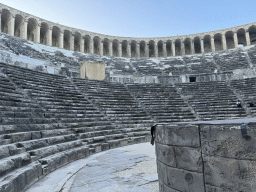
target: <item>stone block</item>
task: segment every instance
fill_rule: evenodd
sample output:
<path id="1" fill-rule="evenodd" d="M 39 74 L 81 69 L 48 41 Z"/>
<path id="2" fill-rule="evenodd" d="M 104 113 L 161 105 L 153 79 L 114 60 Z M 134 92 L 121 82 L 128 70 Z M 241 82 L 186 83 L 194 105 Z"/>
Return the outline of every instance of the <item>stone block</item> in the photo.
<path id="1" fill-rule="evenodd" d="M 26 141 L 31 139 L 31 133 L 29 132 L 25 132 L 21 133 L 15 133 L 11 135 L 12 141 L 13 143 L 22 141 Z"/>
<path id="2" fill-rule="evenodd" d="M 159 143 L 156 143 L 156 154 L 157 160 L 165 164 L 166 165 L 168 165 L 172 167 L 176 167 L 177 163 L 175 157 L 175 153 L 174 148 L 173 146 L 163 145 Z"/>
<path id="3" fill-rule="evenodd" d="M 175 189 L 179 191 L 196 192 L 204 192 L 204 183 L 203 174 L 201 173 L 192 172 L 181 169 L 180 169 L 169 167 L 167 165 L 166 169 L 167 175 L 165 175 L 165 177 L 167 176 L 167 186 L 171 188 Z"/>
<path id="4" fill-rule="evenodd" d="M 239 160 L 219 157 L 207 156 L 203 155 L 204 164 L 205 168 L 205 183 L 208 185 L 215 186 L 224 190 L 225 191 L 255 191 L 256 187 L 256 163 L 255 161 L 243 160 Z"/>
<path id="5" fill-rule="evenodd" d="M 8 160 L 0 161 L 0 176 L 2 176 L 14 169 L 15 169 L 15 165 L 13 161 L 9 159 Z"/>
<path id="6" fill-rule="evenodd" d="M 9 151 L 9 146 L 0 146 L 0 159 L 10 156 Z"/>
<path id="7" fill-rule="evenodd" d="M 240 125 L 201 125 L 202 152 L 205 154 L 215 156 L 219 156 L 231 158 L 245 159 L 252 160 L 256 160 L 256 129 L 248 126 L 247 133 L 250 137 L 251 135 L 251 140 L 249 141 L 242 137 Z"/>
<path id="8" fill-rule="evenodd" d="M 194 147 L 198 147 L 200 146 L 199 135 L 198 125 L 183 124 L 177 125 L 178 124 L 173 124 L 171 125 L 157 125 L 155 134 L 155 138 L 156 142 L 169 145 L 181 146 Z"/>
<path id="9" fill-rule="evenodd" d="M 167 166 L 159 161 L 157 159 L 157 166 L 158 180 L 164 183 L 165 184 L 167 184 L 167 172 L 166 168 Z"/>
<path id="10" fill-rule="evenodd" d="M 179 191 L 172 189 L 160 181 L 159 182 L 159 192 L 179 192 Z"/>
<path id="11" fill-rule="evenodd" d="M 201 149 L 199 148 L 180 147 L 175 147 L 175 156 L 177 164 L 177 168 L 180 168 L 192 171 L 201 172 L 202 172 L 202 164 Z"/>
<path id="12" fill-rule="evenodd" d="M 220 188 L 213 186 L 209 185 L 205 185 L 206 191 L 207 192 L 224 192 L 224 190 Z"/>
<path id="13" fill-rule="evenodd" d="M 41 133 L 38 131 L 33 131 L 35 132 L 31 132 L 31 138 L 32 140 L 36 139 L 40 139 L 41 137 Z"/>

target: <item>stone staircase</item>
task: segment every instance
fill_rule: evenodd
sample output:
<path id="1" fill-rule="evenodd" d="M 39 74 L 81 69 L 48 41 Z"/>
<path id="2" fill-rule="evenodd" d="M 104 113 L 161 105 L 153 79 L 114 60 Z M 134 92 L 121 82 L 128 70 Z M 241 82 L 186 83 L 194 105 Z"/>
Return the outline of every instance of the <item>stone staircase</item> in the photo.
<path id="1" fill-rule="evenodd" d="M 176 84 L 176 87 L 179 88 L 184 96 L 187 97 L 188 101 L 198 115 L 200 116 L 201 120 L 217 120 L 237 118 L 246 117 L 246 113 L 244 109 L 236 107 L 237 97 L 227 85 L 226 82 L 220 81 L 216 81 L 214 82 L 200 82 L 190 83 Z"/>
<path id="2" fill-rule="evenodd" d="M 193 121 L 195 118 L 194 114 L 192 113 L 190 109 L 180 96 L 172 85 L 150 84 L 128 84 L 127 86 L 130 91 L 143 105 L 150 114 L 154 117 L 161 123 L 173 122 L 188 121 Z"/>
<path id="3" fill-rule="evenodd" d="M 249 79 L 235 80 L 230 81 L 231 86 L 235 88 L 236 90 L 240 95 L 244 102 L 244 103 L 250 111 L 253 117 L 254 116 L 256 115 L 256 107 L 249 107 L 249 104 L 251 100 L 252 100 L 256 101 L 256 78 L 247 78 Z"/>

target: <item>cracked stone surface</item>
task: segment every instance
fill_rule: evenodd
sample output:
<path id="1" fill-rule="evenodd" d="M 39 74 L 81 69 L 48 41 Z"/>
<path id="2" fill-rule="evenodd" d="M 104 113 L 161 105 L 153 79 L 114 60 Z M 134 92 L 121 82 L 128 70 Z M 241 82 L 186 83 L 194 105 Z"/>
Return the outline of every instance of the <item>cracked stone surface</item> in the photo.
<path id="1" fill-rule="evenodd" d="M 101 192 L 120 192 L 118 191 L 127 192 L 159 192 L 159 187 L 156 164 L 155 146 L 153 146 L 148 143 L 142 143 L 113 149 L 95 154 L 87 158 L 73 162 L 51 173 L 30 187 L 26 192 L 40 192 L 44 191 L 59 192 Z"/>

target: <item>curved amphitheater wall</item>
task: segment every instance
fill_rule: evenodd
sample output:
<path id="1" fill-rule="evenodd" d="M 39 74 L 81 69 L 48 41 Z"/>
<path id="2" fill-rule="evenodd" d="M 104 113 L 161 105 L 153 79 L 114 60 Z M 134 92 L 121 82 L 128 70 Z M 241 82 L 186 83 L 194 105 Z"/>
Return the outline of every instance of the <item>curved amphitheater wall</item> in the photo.
<path id="1" fill-rule="evenodd" d="M 141 61 L 141 59 L 149 65 L 156 65 L 164 60 L 175 59 L 182 61 L 184 57 L 189 56 L 219 54 L 219 52 L 225 53 L 229 51 L 240 50 L 245 51 L 256 44 L 256 23 L 252 23 L 231 28 L 195 34 L 178 36 L 147 38 L 139 38 L 111 36 L 68 27 L 42 19 L 7 6 L 0 3 L 1 25 L 1 33 L 10 35 L 29 42 L 28 44 L 34 43 L 37 47 L 41 46 L 41 50 L 48 49 L 54 49 L 62 54 L 75 55 L 74 62 L 58 63 L 58 65 L 51 61 L 47 60 L 43 61 L 32 58 L 27 58 L 29 61 L 23 63 L 19 56 L 1 51 L 2 56 L 0 61 L 8 63 L 43 71 L 45 66 L 48 66 L 48 73 L 64 75 L 71 77 L 81 77 L 81 73 L 80 69 L 84 62 L 89 60 L 78 60 L 85 55 L 90 55 L 91 59 L 90 62 L 99 63 L 105 63 L 106 69 L 105 80 L 110 81 L 124 83 L 172 83 L 189 82 L 191 76 L 195 77 L 197 81 L 210 81 L 248 78 L 249 77 L 256 77 L 254 64 L 250 63 L 250 68 L 225 71 L 219 71 L 216 67 L 216 72 L 208 73 L 200 72 L 197 74 L 188 74 L 176 75 L 171 73 L 167 74 L 150 74 L 144 75 L 131 73 L 129 74 L 122 74 L 112 67 L 107 66 L 105 60 L 119 62 L 129 68 L 126 64 L 136 60 Z M 134 69 L 135 73 L 138 70 Z"/>

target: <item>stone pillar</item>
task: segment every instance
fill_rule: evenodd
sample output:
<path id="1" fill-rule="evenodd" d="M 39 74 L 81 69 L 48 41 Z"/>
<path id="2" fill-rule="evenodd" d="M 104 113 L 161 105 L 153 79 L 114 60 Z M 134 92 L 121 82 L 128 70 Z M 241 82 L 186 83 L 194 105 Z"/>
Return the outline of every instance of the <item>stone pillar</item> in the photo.
<path id="1" fill-rule="evenodd" d="M 27 30 L 28 20 L 24 19 L 24 21 L 21 28 L 21 38 L 26 39 L 27 39 Z"/>
<path id="2" fill-rule="evenodd" d="M 212 52 L 216 51 L 215 50 L 214 37 L 211 37 L 211 44 Z"/>
<path id="3" fill-rule="evenodd" d="M 249 30 L 247 29 L 245 33 L 246 43 L 247 47 L 248 46 L 252 43 L 250 43 L 250 39 Z"/>
<path id="4" fill-rule="evenodd" d="M 146 57 L 149 57 L 149 44 L 147 42 L 145 46 L 145 51 Z"/>
<path id="5" fill-rule="evenodd" d="M 118 55 L 118 57 L 122 57 L 122 44 L 123 43 L 119 42 Z"/>
<path id="6" fill-rule="evenodd" d="M 63 48 L 64 36 L 64 31 L 60 30 L 59 39 L 58 40 L 59 44 L 59 48 Z"/>
<path id="7" fill-rule="evenodd" d="M 139 58 L 140 58 L 140 42 L 136 43 L 136 57 Z"/>
<path id="8" fill-rule="evenodd" d="M 113 56 L 113 41 L 111 39 L 109 42 L 109 56 Z"/>
<path id="9" fill-rule="evenodd" d="M 84 43 L 85 39 L 82 35 L 80 39 L 80 52 L 84 53 Z"/>
<path id="10" fill-rule="evenodd" d="M 204 53 L 204 41 L 203 37 L 200 41 L 201 49 L 201 53 Z"/>
<path id="11" fill-rule="evenodd" d="M 52 46 L 52 27 L 49 27 L 47 31 L 46 38 L 47 38 L 46 41 L 46 45 Z"/>
<path id="12" fill-rule="evenodd" d="M 99 47 L 100 51 L 99 49 L 100 53 L 100 56 L 103 56 L 103 42 L 105 42 L 100 40 L 100 49 Z"/>
<path id="13" fill-rule="evenodd" d="M 155 57 L 158 57 L 158 44 L 156 43 L 155 42 L 154 47 Z"/>
<path id="14" fill-rule="evenodd" d="M 94 44 L 93 39 L 90 39 L 89 52 L 90 54 L 94 54 Z"/>
<path id="15" fill-rule="evenodd" d="M 2 9 L 0 9 L 0 32 L 2 32 L 1 25 L 1 21 Z"/>
<path id="16" fill-rule="evenodd" d="M 166 40 L 163 44 L 163 53 L 164 57 L 167 57 L 166 42 Z"/>
<path id="17" fill-rule="evenodd" d="M 186 55 L 185 54 L 185 41 L 183 39 L 181 42 L 181 48 L 182 56 Z"/>
<path id="18" fill-rule="evenodd" d="M 195 54 L 194 43 L 194 39 L 192 39 L 191 42 L 191 54 Z"/>
<path id="19" fill-rule="evenodd" d="M 70 50 L 73 51 L 74 51 L 74 38 L 75 40 L 74 35 L 76 34 L 72 33 L 70 35 Z"/>
<path id="20" fill-rule="evenodd" d="M 37 24 L 37 25 L 34 32 L 34 40 L 36 43 L 40 43 L 40 29 L 41 25 L 39 24 Z"/>
<path id="21" fill-rule="evenodd" d="M 226 40 L 225 34 L 222 34 L 222 40 L 223 50 L 226 50 L 227 49 Z"/>
<path id="22" fill-rule="evenodd" d="M 172 53 L 172 56 L 175 56 L 176 55 L 175 50 L 175 41 L 173 40 L 171 44 L 172 49 L 171 47 L 172 51 L 171 49 Z"/>
<path id="23" fill-rule="evenodd" d="M 131 45 L 130 41 L 127 45 L 128 58 L 129 57 L 131 57 Z"/>
<path id="24" fill-rule="evenodd" d="M 234 32 L 233 39 L 234 37 L 234 45 L 236 49 L 238 46 L 238 41 L 237 32 Z"/>
<path id="25" fill-rule="evenodd" d="M 8 34 L 15 36 L 14 35 L 14 30 L 15 16 L 13 15 L 12 14 L 8 23 Z"/>

